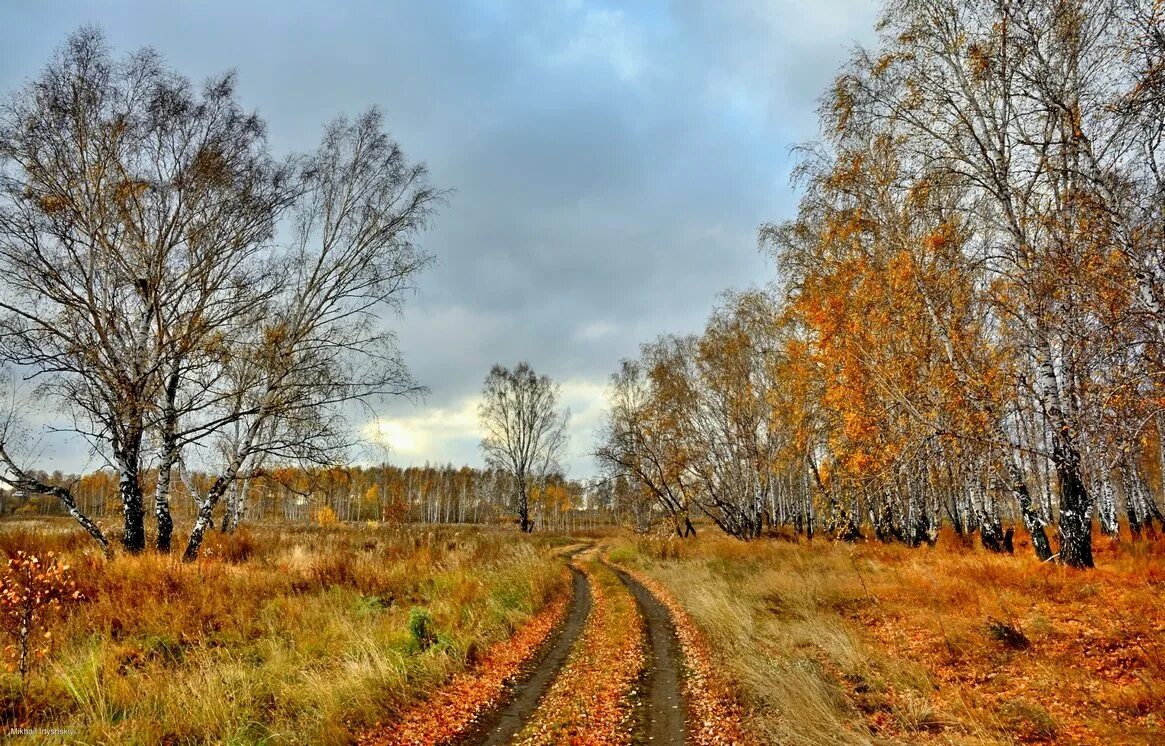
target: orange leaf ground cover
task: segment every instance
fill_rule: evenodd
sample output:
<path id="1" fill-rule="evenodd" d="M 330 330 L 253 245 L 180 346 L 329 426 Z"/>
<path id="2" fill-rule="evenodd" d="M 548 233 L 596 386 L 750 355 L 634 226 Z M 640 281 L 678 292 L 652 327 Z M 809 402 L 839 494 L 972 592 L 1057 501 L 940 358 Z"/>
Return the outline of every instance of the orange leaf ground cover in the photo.
<path id="1" fill-rule="evenodd" d="M 528 746 L 541 746 L 551 744 L 568 744 L 572 746 L 604 746 L 610 744 L 627 744 L 631 741 L 633 709 L 632 698 L 645 664 L 644 621 L 631 594 L 612 571 L 591 561 L 581 564 L 591 584 L 593 604 L 586 626 L 570 657 L 516 742 Z"/>
<path id="2" fill-rule="evenodd" d="M 501 700 L 507 685 L 534 656 L 566 615 L 569 599 L 569 590 L 549 604 L 509 638 L 491 647 L 483 659 L 470 670 L 456 675 L 447 685 L 433 693 L 427 700 L 406 712 L 397 723 L 377 728 L 360 739 L 360 743 L 372 746 L 434 746 L 451 743 L 472 728 L 480 716 Z"/>
<path id="3" fill-rule="evenodd" d="M 621 567 L 626 572 L 645 587 L 668 609 L 673 621 L 683 657 L 684 674 L 683 691 L 687 712 L 689 742 L 698 746 L 723 746 L 727 744 L 752 744 L 756 742 L 746 735 L 741 725 L 741 712 L 732 689 L 717 672 L 710 649 L 702 632 L 672 594 L 661 584 L 642 573 Z"/>
<path id="4" fill-rule="evenodd" d="M 934 685 L 935 710 L 1006 733 L 1022 743 L 1165 743 L 1165 540 L 1134 542 L 1096 538 L 1096 569 L 1084 571 L 1039 562 L 1025 555 L 1010 556 L 940 547 L 924 550 L 868 545 L 857 553 L 875 603 L 856 606 L 846 615 L 861 623 L 877 646 L 892 656 L 924 665 Z M 885 708 L 866 712 L 871 729 L 878 735 L 894 737 L 897 727 Z M 932 737 L 944 741 L 941 718 L 937 719 Z M 1023 639 L 1007 637 L 1007 629 L 1020 633 Z M 927 735 L 916 731 L 910 734 L 914 741 Z"/>

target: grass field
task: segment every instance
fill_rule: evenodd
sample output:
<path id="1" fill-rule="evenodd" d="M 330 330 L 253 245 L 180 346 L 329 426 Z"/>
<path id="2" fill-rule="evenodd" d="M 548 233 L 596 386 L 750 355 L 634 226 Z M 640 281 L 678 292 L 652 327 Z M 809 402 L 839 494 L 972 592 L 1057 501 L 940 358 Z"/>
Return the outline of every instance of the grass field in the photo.
<path id="1" fill-rule="evenodd" d="M 622 541 L 611 553 L 617 560 L 642 569 L 673 592 L 705 634 L 727 676 L 738 685 L 747 729 L 763 743 L 849 744 L 854 743 L 1163 743 L 1165 734 L 1165 542 L 1120 543 L 1098 538 L 1097 570 L 1077 571 L 1054 564 L 1042 565 L 1028 555 L 995 555 L 944 537 L 935 548 L 910 549 L 893 545 L 771 541 L 746 543 L 716 537 L 690 541 Z"/>
<path id="2" fill-rule="evenodd" d="M 1165 541 L 1119 542 L 1097 537 L 1097 570 L 1077 571 L 1028 557 L 991 554 L 944 536 L 935 548 L 777 540 L 742 542 L 704 532 L 695 540 L 521 535 L 511 529 L 345 525 L 326 527 L 258 527 L 209 538 L 207 556 L 192 565 L 151 554 L 103 559 L 81 532 L 56 521 L 9 521 L 0 526 L 0 552 L 53 553 L 70 565 L 84 599 L 49 620 L 46 649 L 23 684 L 15 671 L 0 674 L 0 717 L 7 728 L 61 729 L 29 741 L 113 743 L 346 743 L 370 734 L 384 743 L 418 732 L 454 732 L 465 724 L 430 722 L 442 691 L 468 713 L 494 699 L 565 611 L 569 592 L 568 552 L 591 546 L 575 563 L 586 572 L 594 604 L 578 643 L 519 737 L 530 742 L 630 742 L 647 647 L 642 613 L 608 564 L 627 569 L 668 606 L 679 631 L 692 743 L 827 744 L 888 743 L 1165 743 Z"/>
<path id="3" fill-rule="evenodd" d="M 13 672 L 0 676 L 0 716 L 6 726 L 66 729 L 60 740 L 115 743 L 218 742 L 344 743 L 374 723 L 388 719 L 472 661 L 489 645 L 505 638 L 565 588 L 566 578 L 544 541 L 490 530 L 359 526 L 244 530 L 232 536 L 212 535 L 206 558 L 190 566 L 156 554 L 102 561 L 85 536 L 53 524 L 8 524 L 0 533 L 0 551 L 58 552 L 73 568 L 86 599 L 50 625 L 52 645 L 48 656 L 35 664 L 25 688 Z"/>

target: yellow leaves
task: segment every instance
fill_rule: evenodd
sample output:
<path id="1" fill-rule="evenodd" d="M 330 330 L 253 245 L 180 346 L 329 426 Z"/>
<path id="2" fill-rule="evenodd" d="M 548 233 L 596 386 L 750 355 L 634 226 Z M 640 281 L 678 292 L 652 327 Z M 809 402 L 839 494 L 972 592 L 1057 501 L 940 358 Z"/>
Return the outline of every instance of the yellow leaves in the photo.
<path id="1" fill-rule="evenodd" d="M 20 658 L 22 675 L 27 673 L 27 654 L 32 651 L 38 658 L 48 654 L 47 646 L 35 651 L 30 647 L 32 636 L 49 614 L 59 612 L 64 603 L 74 603 L 83 599 L 68 565 L 59 564 L 53 552 L 46 553 L 44 560 L 34 554 L 19 551 L 8 562 L 0 581 L 0 629 L 16 643 L 5 647 L 6 651 Z M 51 642 L 51 631 L 46 630 L 41 634 L 46 643 Z"/>
<path id="2" fill-rule="evenodd" d="M 981 81 L 986 78 L 991 68 L 991 59 L 987 50 L 979 43 L 975 42 L 968 47 L 967 56 L 972 76 L 976 81 Z"/>
<path id="3" fill-rule="evenodd" d="M 853 115 L 856 99 L 852 89 L 855 82 L 847 76 L 842 75 L 835 80 L 833 94 L 832 110 L 836 121 L 836 130 L 840 133 L 846 130 Z"/>
<path id="4" fill-rule="evenodd" d="M 289 337 L 289 330 L 286 324 L 272 324 L 264 327 L 263 331 L 264 341 L 264 345 L 268 348 L 274 350 L 278 349 Z"/>
<path id="5" fill-rule="evenodd" d="M 54 215 L 64 211 L 68 206 L 68 199 L 63 196 L 55 194 L 47 194 L 40 197 L 37 201 L 38 208 L 47 215 Z"/>
<path id="6" fill-rule="evenodd" d="M 857 186 L 861 181 L 865 166 L 865 157 L 860 152 L 852 151 L 839 157 L 833 168 L 825 180 L 825 186 L 830 189 L 842 191 Z"/>
<path id="7" fill-rule="evenodd" d="M 125 205 L 130 202 L 135 200 L 149 189 L 149 183 L 141 180 L 122 180 L 115 185 L 113 193 L 113 198 L 116 203 L 120 205 Z"/>
<path id="8" fill-rule="evenodd" d="M 314 511 L 313 520 L 319 527 L 329 527 L 338 524 L 338 518 L 334 510 L 329 506 L 324 506 Z"/>

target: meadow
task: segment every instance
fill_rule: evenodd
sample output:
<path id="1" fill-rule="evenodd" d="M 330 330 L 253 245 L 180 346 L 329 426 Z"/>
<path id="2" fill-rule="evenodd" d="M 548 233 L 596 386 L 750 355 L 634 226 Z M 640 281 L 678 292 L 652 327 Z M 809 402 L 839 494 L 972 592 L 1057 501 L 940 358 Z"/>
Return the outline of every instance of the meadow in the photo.
<path id="1" fill-rule="evenodd" d="M 687 743 L 792 744 L 952 743 L 1153 743 L 1165 740 L 1165 538 L 1130 542 L 1097 537 L 1097 569 L 1084 572 L 1027 556 L 992 553 L 945 535 L 933 548 L 773 537 L 746 542 L 705 531 L 686 540 L 614 529 L 581 537 L 542 533 L 523 535 L 511 528 L 354 524 L 246 527 L 233 534 L 212 533 L 204 556 L 194 563 L 150 553 L 105 560 L 85 534 L 63 521 L 16 519 L 0 526 L 0 553 L 32 553 L 68 566 L 81 598 L 48 617 L 42 651 L 23 682 L 14 667 L 0 675 L 3 725 L 10 730 L 40 728 L 28 742 L 151 743 L 477 743 L 479 718 L 506 699 L 522 668 L 558 629 L 584 577 L 588 598 L 576 636 L 510 740 L 525 743 L 637 743 L 646 738 L 652 643 L 633 585 L 640 583 L 667 608 L 681 669 Z"/>
<path id="2" fill-rule="evenodd" d="M 1165 540 L 1133 542 L 1097 537 L 1097 569 L 1085 572 L 1026 556 L 991 553 L 944 536 L 934 548 L 872 543 L 799 542 L 776 540 L 745 542 L 714 536 L 686 542 L 673 539 L 623 540 L 611 552 L 613 558 L 644 571 L 673 593 L 704 633 L 727 679 L 736 682 L 747 731 L 761 743 L 853 744 L 858 743 L 1160 743 L 1165 741 Z"/>
<path id="3" fill-rule="evenodd" d="M 389 720 L 448 677 L 473 662 L 484 648 L 509 636 L 567 586 L 567 578 L 544 539 L 525 540 L 499 531 L 358 525 L 245 528 L 233 535 L 211 534 L 205 557 L 192 564 L 150 553 L 104 560 L 89 538 L 66 523 L 15 520 L 0 529 L 0 552 L 55 553 L 60 562 L 70 565 L 84 598 L 48 620 L 48 654 L 33 663 L 27 682 L 11 671 L 0 675 L 0 718 L 7 728 L 63 729 L 49 740 L 107 743 L 346 743 L 379 721 Z"/>

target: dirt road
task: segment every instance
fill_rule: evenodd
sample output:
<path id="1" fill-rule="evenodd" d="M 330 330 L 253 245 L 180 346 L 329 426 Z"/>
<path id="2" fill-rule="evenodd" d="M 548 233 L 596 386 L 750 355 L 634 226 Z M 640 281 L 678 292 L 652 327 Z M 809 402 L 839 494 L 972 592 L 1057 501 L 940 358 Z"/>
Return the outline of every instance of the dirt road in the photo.
<path id="1" fill-rule="evenodd" d="M 635 598 L 646 621 L 649 653 L 644 680 L 644 690 L 637 719 L 638 726 L 634 742 L 648 744 L 685 744 L 687 735 L 686 720 L 682 696 L 680 655 L 669 611 L 646 588 L 625 573 L 616 569 L 619 576 Z"/>
<path id="2" fill-rule="evenodd" d="M 572 566 L 572 596 L 570 609 L 562 625 L 548 645 L 545 652 L 534 661 L 523 678 L 514 684 L 510 695 L 499 709 L 481 719 L 479 725 L 461 743 L 474 746 L 502 746 L 511 742 L 533 712 L 565 661 L 584 626 L 591 609 L 591 594 L 586 578 L 582 572 Z"/>
<path id="3" fill-rule="evenodd" d="M 631 737 L 632 744 L 683 745 L 687 739 L 686 711 L 683 703 L 681 656 L 671 617 L 667 609 L 650 591 L 628 574 L 610 565 L 605 566 L 616 574 L 642 614 L 646 639 L 646 662 L 638 688 Z M 541 653 L 533 660 L 520 679 L 513 684 L 502 705 L 482 718 L 474 729 L 458 742 L 464 746 L 501 746 L 512 743 L 535 714 L 588 624 L 588 616 L 592 613 L 593 598 L 587 575 L 572 564 L 572 597 L 566 618 Z M 594 549 L 587 552 L 596 560 Z"/>

